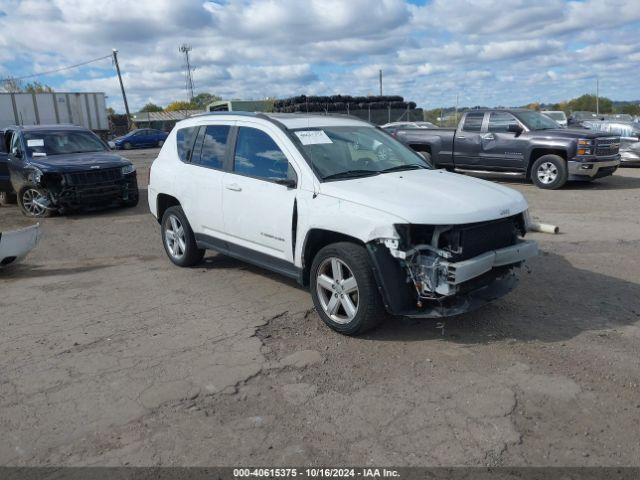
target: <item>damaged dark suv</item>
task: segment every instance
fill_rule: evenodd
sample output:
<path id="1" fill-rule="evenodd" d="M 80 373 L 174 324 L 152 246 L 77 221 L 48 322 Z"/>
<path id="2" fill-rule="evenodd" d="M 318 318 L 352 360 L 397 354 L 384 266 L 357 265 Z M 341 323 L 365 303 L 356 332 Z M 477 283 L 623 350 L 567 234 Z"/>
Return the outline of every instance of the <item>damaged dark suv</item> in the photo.
<path id="1" fill-rule="evenodd" d="M 62 213 L 79 209 L 118 206 L 134 207 L 138 202 L 138 188 L 135 168 L 130 161 L 110 151 L 108 145 L 92 132 L 84 128 L 70 125 L 10 127 L 5 129 L 1 139 L 4 153 L 0 153 L 0 187 L 5 202 L 16 200 L 24 215 L 31 217 L 45 217 L 54 212 Z"/>

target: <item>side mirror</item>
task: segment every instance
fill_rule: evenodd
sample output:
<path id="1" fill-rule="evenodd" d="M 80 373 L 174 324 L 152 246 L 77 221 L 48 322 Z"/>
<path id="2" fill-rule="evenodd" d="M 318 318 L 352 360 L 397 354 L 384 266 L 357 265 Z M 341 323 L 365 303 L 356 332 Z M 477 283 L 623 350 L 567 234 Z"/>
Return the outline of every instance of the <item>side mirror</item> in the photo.
<path id="1" fill-rule="evenodd" d="M 21 158 L 22 156 L 22 152 L 17 148 L 19 147 L 13 147 L 11 151 L 12 155 L 16 157 L 17 158 Z"/>
<path id="2" fill-rule="evenodd" d="M 291 189 L 296 188 L 297 184 L 296 180 L 294 179 L 289 178 L 285 178 L 283 179 L 279 179 L 275 180 L 275 183 L 279 184 Z"/>
<path id="3" fill-rule="evenodd" d="M 519 135 L 523 132 L 523 129 L 519 124 L 515 123 L 512 123 L 508 125 L 508 132 L 515 133 L 517 137 Z"/>

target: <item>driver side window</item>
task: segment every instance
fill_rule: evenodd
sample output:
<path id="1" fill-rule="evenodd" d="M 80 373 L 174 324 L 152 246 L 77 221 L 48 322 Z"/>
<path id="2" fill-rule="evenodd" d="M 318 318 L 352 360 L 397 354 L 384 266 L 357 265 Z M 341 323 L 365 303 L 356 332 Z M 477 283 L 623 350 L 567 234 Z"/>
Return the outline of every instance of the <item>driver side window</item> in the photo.
<path id="1" fill-rule="evenodd" d="M 274 180 L 295 179 L 295 173 L 291 167 L 285 155 L 280 149 L 274 141 L 267 133 L 257 129 L 248 127 L 239 127 L 234 159 L 234 172 L 256 178 L 274 181 Z"/>
<path id="2" fill-rule="evenodd" d="M 21 142 L 19 140 L 19 134 L 16 132 L 14 132 L 11 139 L 10 152 L 11 153 L 13 153 L 15 147 L 21 154 L 22 152 Z"/>
<path id="3" fill-rule="evenodd" d="M 517 121 L 514 116 L 506 112 L 491 112 L 490 115 L 488 125 L 488 132 L 499 133 L 504 133 L 509 131 L 509 124 L 517 124 Z"/>

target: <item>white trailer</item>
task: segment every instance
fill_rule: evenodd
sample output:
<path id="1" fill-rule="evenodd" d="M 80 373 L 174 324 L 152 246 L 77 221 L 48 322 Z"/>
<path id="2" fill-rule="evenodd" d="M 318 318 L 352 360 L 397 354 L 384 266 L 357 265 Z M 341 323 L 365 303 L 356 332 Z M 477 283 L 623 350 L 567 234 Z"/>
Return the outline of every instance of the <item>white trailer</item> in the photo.
<path id="1" fill-rule="evenodd" d="M 105 94 L 94 92 L 90 93 L 78 92 L 56 92 L 54 93 L 0 93 L 0 129 L 9 125 L 69 124 L 73 124 L 84 127 L 97 132 L 109 131 L 109 124 L 107 116 Z"/>

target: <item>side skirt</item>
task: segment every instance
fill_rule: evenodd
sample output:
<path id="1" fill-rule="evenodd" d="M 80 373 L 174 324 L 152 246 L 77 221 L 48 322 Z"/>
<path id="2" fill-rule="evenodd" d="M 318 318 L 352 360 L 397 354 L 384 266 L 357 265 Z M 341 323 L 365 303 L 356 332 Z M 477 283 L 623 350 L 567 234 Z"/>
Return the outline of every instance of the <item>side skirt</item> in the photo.
<path id="1" fill-rule="evenodd" d="M 214 237 L 203 234 L 196 233 L 195 237 L 198 248 L 210 249 L 222 254 L 241 260 L 291 278 L 295 280 L 302 285 L 302 269 L 287 261 L 270 256 Z"/>

